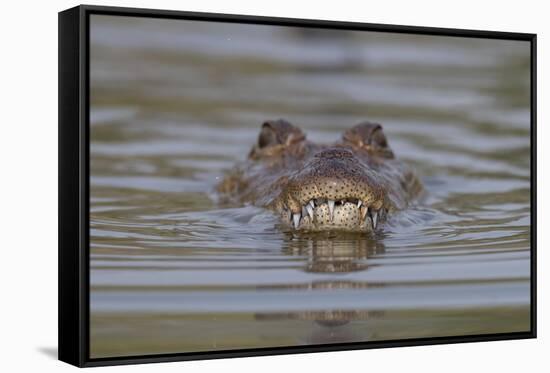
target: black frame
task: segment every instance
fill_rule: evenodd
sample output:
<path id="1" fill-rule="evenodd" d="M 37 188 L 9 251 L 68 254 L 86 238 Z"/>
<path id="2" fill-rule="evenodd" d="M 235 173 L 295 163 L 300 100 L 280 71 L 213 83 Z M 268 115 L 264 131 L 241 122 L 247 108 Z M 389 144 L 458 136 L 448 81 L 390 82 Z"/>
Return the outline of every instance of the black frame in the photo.
<path id="1" fill-rule="evenodd" d="M 58 275 L 59 307 L 58 322 L 59 360 L 81 367 L 223 358 L 377 348 L 536 338 L 536 38 L 536 34 L 408 26 L 332 21 L 235 15 L 145 9 L 81 5 L 59 13 L 58 53 L 59 115 L 59 201 L 58 230 L 59 236 L 58 257 L 59 271 Z M 369 342 L 357 342 L 287 347 L 282 347 L 135 356 L 91 359 L 89 353 L 89 115 L 89 16 L 95 14 L 174 19 L 291 26 L 404 33 L 529 41 L 531 46 L 531 121 L 530 125 L 531 143 L 531 269 L 531 330 L 527 332 L 503 333 L 449 337 L 438 337 Z"/>

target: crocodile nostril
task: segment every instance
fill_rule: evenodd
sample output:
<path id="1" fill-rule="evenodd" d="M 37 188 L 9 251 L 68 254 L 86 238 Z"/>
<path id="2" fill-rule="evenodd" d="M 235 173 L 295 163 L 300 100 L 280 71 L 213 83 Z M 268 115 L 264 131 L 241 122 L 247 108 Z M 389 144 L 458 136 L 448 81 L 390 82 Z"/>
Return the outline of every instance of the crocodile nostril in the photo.
<path id="1" fill-rule="evenodd" d="M 333 159 L 350 158 L 354 158 L 354 154 L 349 150 L 341 148 L 332 148 L 321 151 L 313 156 L 316 158 Z"/>

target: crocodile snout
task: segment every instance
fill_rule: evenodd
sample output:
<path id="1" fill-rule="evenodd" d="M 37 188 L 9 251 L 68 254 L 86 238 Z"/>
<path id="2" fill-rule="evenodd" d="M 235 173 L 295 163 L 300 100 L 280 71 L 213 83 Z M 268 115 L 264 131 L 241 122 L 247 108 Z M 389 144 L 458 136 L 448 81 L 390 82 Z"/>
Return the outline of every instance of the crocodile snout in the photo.
<path id="1" fill-rule="evenodd" d="M 283 199 L 282 213 L 288 218 L 288 222 L 295 228 L 310 229 L 338 228 L 347 229 L 358 229 L 369 226 L 375 229 L 379 213 L 383 205 L 384 196 L 383 185 L 369 165 L 355 156 L 353 152 L 345 148 L 329 148 L 316 153 L 308 163 L 300 170 L 291 176 L 286 187 L 283 191 Z"/>

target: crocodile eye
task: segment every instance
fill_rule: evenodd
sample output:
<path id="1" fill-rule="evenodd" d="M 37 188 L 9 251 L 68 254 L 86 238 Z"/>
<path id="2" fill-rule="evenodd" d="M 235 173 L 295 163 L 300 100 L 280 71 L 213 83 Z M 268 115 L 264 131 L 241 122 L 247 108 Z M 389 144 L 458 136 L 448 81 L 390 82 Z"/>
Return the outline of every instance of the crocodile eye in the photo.
<path id="1" fill-rule="evenodd" d="M 258 148 L 264 148 L 276 145 L 289 145 L 304 140 L 305 136 L 301 130 L 285 120 L 281 119 L 277 120 L 264 122 L 258 139 Z"/>
<path id="2" fill-rule="evenodd" d="M 380 124 L 368 122 L 363 122 L 346 131 L 343 136 L 344 141 L 345 141 L 361 148 L 366 149 L 369 153 L 388 158 L 393 158 L 393 153 L 388 144 L 388 142 Z"/>
<path id="3" fill-rule="evenodd" d="M 270 127 L 264 124 L 260 133 L 258 140 L 258 145 L 260 148 L 264 148 L 270 146 L 279 144 L 279 143 L 276 132 Z"/>
<path id="4" fill-rule="evenodd" d="M 266 156 L 279 155 L 284 154 L 287 148 L 304 140 L 305 140 L 305 134 L 297 127 L 282 119 L 277 120 L 272 120 L 264 122 L 259 135 L 257 144 L 253 146 L 249 154 L 249 158 L 254 159 L 259 159 Z"/>
<path id="5" fill-rule="evenodd" d="M 381 125 L 380 127 L 375 129 L 372 133 L 369 142 L 371 146 L 373 146 L 381 148 L 388 148 L 388 145 L 387 140 L 382 130 Z"/>

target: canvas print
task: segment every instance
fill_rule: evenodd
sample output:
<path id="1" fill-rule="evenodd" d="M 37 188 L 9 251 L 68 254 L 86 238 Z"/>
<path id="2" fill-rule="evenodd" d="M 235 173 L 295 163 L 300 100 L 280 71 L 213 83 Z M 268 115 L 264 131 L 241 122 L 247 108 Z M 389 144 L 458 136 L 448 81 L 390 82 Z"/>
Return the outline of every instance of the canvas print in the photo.
<path id="1" fill-rule="evenodd" d="M 522 332 L 530 331 L 531 206 L 530 201 L 530 42 L 398 33 L 91 14 L 89 23 L 90 143 L 90 288 L 89 353 L 94 358 L 317 345 Z"/>

